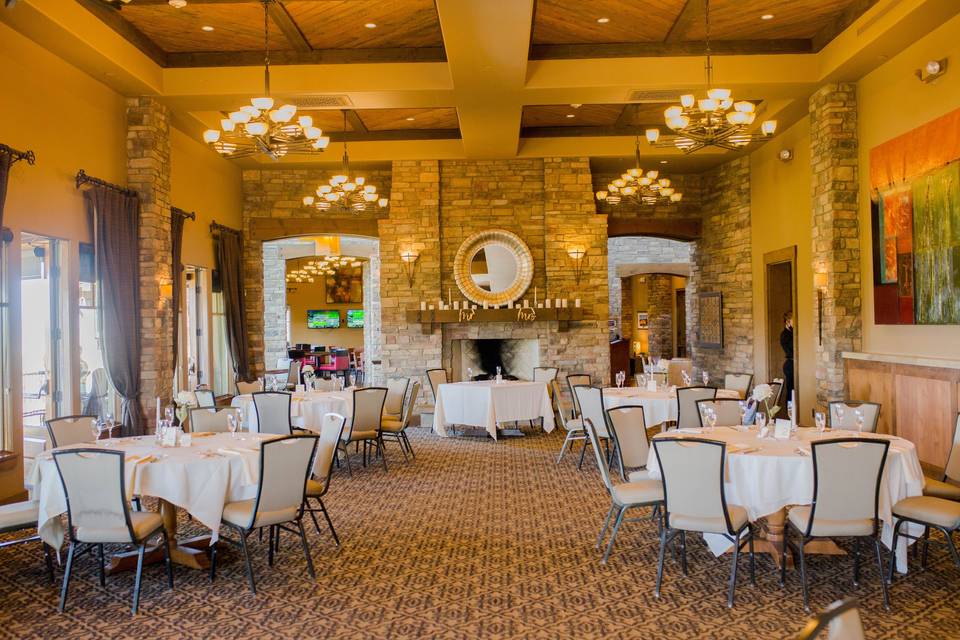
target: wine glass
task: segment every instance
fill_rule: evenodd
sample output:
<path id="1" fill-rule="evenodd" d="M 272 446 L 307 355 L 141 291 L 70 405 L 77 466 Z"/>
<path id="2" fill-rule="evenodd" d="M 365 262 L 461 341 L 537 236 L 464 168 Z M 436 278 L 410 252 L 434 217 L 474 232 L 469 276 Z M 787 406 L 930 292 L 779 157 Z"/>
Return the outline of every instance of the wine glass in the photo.
<path id="1" fill-rule="evenodd" d="M 704 431 L 708 433 L 712 432 L 716 424 L 717 420 L 717 416 L 715 411 L 710 406 L 704 409 L 703 415 L 705 428 Z"/>
<path id="2" fill-rule="evenodd" d="M 738 403 L 739 411 L 740 425 L 745 425 L 745 417 L 747 410 L 747 402 L 741 399 Z"/>
<path id="3" fill-rule="evenodd" d="M 114 416 L 111 412 L 107 412 L 104 417 L 105 428 L 107 432 L 107 437 L 108 439 L 112 438 L 112 433 L 116 425 L 115 424 Z"/>
<path id="4" fill-rule="evenodd" d="M 171 405 L 167 405 L 164 409 L 164 419 L 172 424 L 174 418 L 175 412 L 175 408 Z"/>
<path id="5" fill-rule="evenodd" d="M 471 367 L 467 367 L 467 381 L 473 381 L 474 379 L 474 375 L 473 371 Z"/>
<path id="6" fill-rule="evenodd" d="M 91 433 L 95 442 L 99 440 L 102 429 L 102 423 L 100 419 L 95 420 L 91 421 L 91 428 L 90 426 Z"/>
<path id="7" fill-rule="evenodd" d="M 496 378 L 498 382 L 501 380 L 501 372 L 502 370 L 500 366 L 496 366 Z"/>
<path id="8" fill-rule="evenodd" d="M 855 411 L 855 417 L 858 430 L 858 433 L 862 434 L 864 423 L 864 417 L 862 409 L 858 408 Z"/>
<path id="9" fill-rule="evenodd" d="M 228 428 L 231 434 L 231 438 L 235 438 L 238 427 L 238 423 L 237 419 L 232 412 L 227 414 Z"/>
<path id="10" fill-rule="evenodd" d="M 826 428 L 826 415 L 822 412 L 818 411 L 814 413 L 815 421 L 815 425 L 818 433 L 823 434 Z"/>
<path id="11" fill-rule="evenodd" d="M 703 370 L 701 375 L 702 379 L 704 385 L 707 385 L 709 382 L 709 374 L 707 370 Z"/>
<path id="12" fill-rule="evenodd" d="M 755 419 L 755 422 L 758 428 L 762 430 L 766 426 L 767 422 L 767 415 L 761 412 L 758 412 Z"/>
<path id="13" fill-rule="evenodd" d="M 616 382 L 618 388 L 622 388 L 625 380 L 625 373 L 622 371 L 618 371 L 615 378 Z"/>
<path id="14" fill-rule="evenodd" d="M 833 409 L 836 416 L 838 425 L 842 427 L 844 423 L 844 419 L 845 411 L 844 407 L 841 405 L 836 405 Z"/>

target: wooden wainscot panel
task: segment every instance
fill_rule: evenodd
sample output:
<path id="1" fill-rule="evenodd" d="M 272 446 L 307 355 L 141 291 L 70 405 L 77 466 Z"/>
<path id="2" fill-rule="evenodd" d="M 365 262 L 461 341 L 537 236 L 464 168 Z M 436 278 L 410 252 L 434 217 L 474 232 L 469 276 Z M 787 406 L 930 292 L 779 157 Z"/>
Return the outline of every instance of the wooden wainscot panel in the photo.
<path id="1" fill-rule="evenodd" d="M 897 434 L 896 407 L 896 397 L 894 391 L 894 384 L 893 365 L 884 363 L 853 361 L 847 361 L 847 380 L 848 392 L 847 397 L 852 400 L 875 402 L 882 405 L 877 428 L 878 433 Z"/>
<path id="2" fill-rule="evenodd" d="M 947 454 L 951 448 L 955 398 L 953 392 L 957 386 L 946 380 L 901 374 L 895 376 L 895 392 L 897 396 L 897 406 L 896 415 L 898 435 L 911 441 L 916 445 L 919 458 L 925 464 L 940 468 L 944 466 Z"/>

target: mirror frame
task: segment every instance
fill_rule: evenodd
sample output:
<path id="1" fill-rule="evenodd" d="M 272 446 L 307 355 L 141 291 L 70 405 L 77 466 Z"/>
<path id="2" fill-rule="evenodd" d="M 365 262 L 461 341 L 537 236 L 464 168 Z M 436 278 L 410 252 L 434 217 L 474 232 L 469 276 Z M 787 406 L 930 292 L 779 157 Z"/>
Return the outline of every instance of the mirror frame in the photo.
<path id="1" fill-rule="evenodd" d="M 453 268 L 455 281 L 461 293 L 472 302 L 481 305 L 485 303 L 489 306 L 501 306 L 520 299 L 532 283 L 534 267 L 532 254 L 523 240 L 514 233 L 500 229 L 494 229 L 475 233 L 468 237 L 460 246 L 454 259 Z M 510 286 L 505 290 L 498 292 L 491 292 L 481 288 L 474 282 L 471 271 L 471 265 L 474 257 L 479 250 L 493 244 L 504 246 L 508 249 L 517 261 L 517 274 Z"/>

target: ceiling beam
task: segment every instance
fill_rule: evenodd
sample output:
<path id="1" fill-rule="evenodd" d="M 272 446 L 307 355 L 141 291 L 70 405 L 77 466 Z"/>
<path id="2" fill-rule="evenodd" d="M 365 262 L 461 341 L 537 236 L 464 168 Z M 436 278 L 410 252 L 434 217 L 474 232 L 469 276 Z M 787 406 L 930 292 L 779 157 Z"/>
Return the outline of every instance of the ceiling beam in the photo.
<path id="1" fill-rule="evenodd" d="M 874 5 L 879 1 L 877 0 L 855 0 L 832 20 L 821 28 L 814 36 L 812 40 L 813 51 L 818 52 Z"/>
<path id="2" fill-rule="evenodd" d="M 345 110 L 346 117 L 354 131 L 360 134 L 368 134 L 369 132 L 362 120 L 355 110 Z"/>
<path id="3" fill-rule="evenodd" d="M 608 219 L 608 237 L 641 236 L 647 236 L 688 241 L 697 239 L 701 237 L 701 218 L 686 218 L 658 219 L 642 216 L 627 218 L 620 218 L 610 215 Z"/>
<path id="4" fill-rule="evenodd" d="M 620 113 L 613 127 L 620 128 L 627 126 L 633 114 L 637 110 L 637 106 L 633 104 L 625 104 Z"/>
<path id="5" fill-rule="evenodd" d="M 78 4 L 94 15 L 160 66 L 165 66 L 167 59 L 167 54 L 149 38 L 121 16 L 119 10 L 98 0 L 77 0 Z"/>
<path id="6" fill-rule="evenodd" d="M 531 47 L 530 60 L 572 59 L 701 56 L 705 55 L 705 44 L 701 41 L 681 41 L 677 42 L 655 42 L 537 45 Z M 813 45 L 811 39 L 758 39 L 756 40 L 736 40 L 711 42 L 711 52 L 716 55 L 755 55 L 813 53 Z"/>
<path id="7" fill-rule="evenodd" d="M 284 5 L 280 0 L 272 0 L 267 6 L 269 15 L 273 21 L 280 29 L 289 43 L 296 51 L 303 52 L 310 52 L 312 48 L 308 41 Z"/>
<path id="8" fill-rule="evenodd" d="M 417 140 L 440 140 L 459 139 L 461 135 L 459 129 L 403 129 L 399 130 L 353 131 L 342 132 L 336 131 L 324 131 L 330 137 L 331 143 L 342 142 L 404 141 Z"/>
<path id="9" fill-rule="evenodd" d="M 687 0 L 683 8 L 672 25 L 664 41 L 667 42 L 676 42 L 684 40 L 689 30 L 690 26 L 702 20 L 705 14 L 707 0 Z"/>
<path id="10" fill-rule="evenodd" d="M 270 51 L 271 64 L 280 65 L 296 65 L 409 62 L 445 62 L 446 58 L 443 47 L 421 47 L 417 48 L 349 49 L 334 49 L 303 51 Z M 263 51 L 240 51 L 238 52 L 186 52 L 170 53 L 166 55 L 166 67 L 173 68 L 259 66 L 263 65 Z"/>
<path id="11" fill-rule="evenodd" d="M 660 124 L 636 125 L 620 125 L 616 124 L 611 126 L 555 126 L 525 127 L 521 129 L 521 138 L 577 137 L 588 137 L 599 136 L 603 137 L 616 136 L 643 136 L 647 128 L 658 128 Z"/>

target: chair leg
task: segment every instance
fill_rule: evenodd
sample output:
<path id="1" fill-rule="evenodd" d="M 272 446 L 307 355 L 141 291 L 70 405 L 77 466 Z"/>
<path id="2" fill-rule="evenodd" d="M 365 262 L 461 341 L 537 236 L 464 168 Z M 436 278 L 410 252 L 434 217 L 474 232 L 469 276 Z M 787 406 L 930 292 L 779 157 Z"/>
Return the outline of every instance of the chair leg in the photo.
<path id="1" fill-rule="evenodd" d="M 322 534 L 321 533 L 321 532 L 318 521 L 316 517 L 315 512 L 312 508 L 309 512 L 313 521 L 316 530 L 318 535 Z"/>
<path id="2" fill-rule="evenodd" d="M 72 567 L 75 551 L 75 545 L 72 541 L 69 546 L 63 580 L 63 582 L 58 610 L 62 613 L 65 607 L 65 603 L 67 598 Z"/>
<path id="3" fill-rule="evenodd" d="M 602 559 L 602 564 L 606 564 L 613 547 L 617 535 L 627 509 L 628 508 L 622 505 L 618 514 L 613 528 L 611 532 L 611 536 Z"/>
<path id="4" fill-rule="evenodd" d="M 297 520 L 298 527 L 302 546 L 306 561 L 308 573 L 312 579 L 316 579 L 313 563 L 301 518 Z"/>
<path id="5" fill-rule="evenodd" d="M 136 615 L 138 611 L 142 577 L 143 562 L 146 544 L 145 541 L 139 545 L 133 597 L 132 614 Z"/>
<path id="6" fill-rule="evenodd" d="M 348 445 L 343 447 L 344 458 L 348 472 L 348 476 L 352 478 L 352 468 L 349 454 Z"/>
<path id="7" fill-rule="evenodd" d="M 853 587 L 859 587 L 860 571 L 860 553 L 861 539 L 856 537 L 854 549 L 854 565 L 853 570 L 854 572 Z"/>
<path id="8" fill-rule="evenodd" d="M 384 471 L 388 471 L 386 458 L 385 451 L 385 447 L 382 435 L 377 437 L 377 448 L 379 449 L 384 470 Z"/>
<path id="9" fill-rule="evenodd" d="M 55 581 L 54 573 L 54 569 L 52 560 L 51 547 L 45 543 L 41 543 L 42 545 L 47 571 L 49 580 L 52 585 Z"/>
<path id="10" fill-rule="evenodd" d="M 897 548 L 901 526 L 907 521 L 899 519 L 894 527 L 891 545 L 891 558 L 889 571 L 887 580 L 888 584 L 892 585 L 894 578 L 894 573 L 896 565 L 896 558 Z"/>
<path id="11" fill-rule="evenodd" d="M 600 546 L 605 535 L 616 506 L 615 503 L 612 502 L 609 510 L 602 527 L 595 546 L 595 549 L 599 550 Z"/>
<path id="12" fill-rule="evenodd" d="M 103 587 L 105 586 L 104 553 L 104 548 L 103 544 L 97 544 L 98 552 L 98 573 L 100 586 Z"/>
<path id="13" fill-rule="evenodd" d="M 268 566 L 272 567 L 274 563 L 274 555 L 276 528 L 274 525 L 270 525 L 268 532 Z"/>
<path id="14" fill-rule="evenodd" d="M 404 443 L 400 435 L 398 433 L 397 437 L 397 441 L 400 446 L 401 451 L 403 455 L 405 463 L 408 462 L 408 457 L 406 452 L 405 449 Z"/>
<path id="15" fill-rule="evenodd" d="M 890 607 L 889 595 L 887 584 L 883 577 L 885 573 L 882 558 L 879 535 L 874 538 L 874 543 L 875 551 L 882 591 L 884 609 L 889 611 Z M 893 559 L 895 562 L 895 555 Z"/>
<path id="16" fill-rule="evenodd" d="M 165 562 L 169 588 L 174 588 L 173 570 L 170 543 L 166 530 L 162 530 L 162 537 L 165 554 Z"/>
<path id="17" fill-rule="evenodd" d="M 244 556 L 245 562 L 249 585 L 252 593 L 256 596 L 256 590 L 253 571 L 247 543 L 247 532 L 241 532 L 240 539 L 241 546 Z"/>
<path id="18" fill-rule="evenodd" d="M 581 470 L 582 466 L 585 456 L 586 450 L 588 445 L 585 439 L 582 449 L 580 457 L 577 468 L 579 470 Z"/>
<path id="19" fill-rule="evenodd" d="M 556 464 L 559 464 L 561 461 L 571 440 L 572 432 L 568 431 L 556 461 Z"/>
<path id="20" fill-rule="evenodd" d="M 960 567 L 960 555 L 957 550 L 952 537 L 951 533 L 946 530 L 942 528 L 940 530 L 943 534 L 946 539 L 947 544 L 956 565 Z"/>
<path id="21" fill-rule="evenodd" d="M 416 458 L 415 454 L 408 437 L 405 431 L 402 434 L 403 439 L 412 458 L 414 459 Z"/>
<path id="22" fill-rule="evenodd" d="M 215 581 L 216 576 L 216 572 L 217 552 L 216 544 L 211 546 L 211 558 L 209 576 L 211 583 Z"/>
<path id="23" fill-rule="evenodd" d="M 668 528 L 664 526 L 660 534 L 660 546 L 658 556 L 658 561 L 654 595 L 656 599 L 660 598 L 665 559 L 665 552 L 667 541 Z"/>
<path id="24" fill-rule="evenodd" d="M 789 545 L 789 526 L 785 526 L 783 532 L 783 537 L 781 553 L 780 572 L 780 586 L 785 587 L 787 549 Z"/>
<path id="25" fill-rule="evenodd" d="M 921 566 L 925 569 L 927 568 L 930 528 L 929 526 L 925 526 L 923 537 L 922 561 Z"/>
<path id="26" fill-rule="evenodd" d="M 327 522 L 328 526 L 337 546 L 340 547 L 340 541 L 328 512 L 324 504 L 321 499 L 318 499 L 322 512 Z"/>
<path id="27" fill-rule="evenodd" d="M 728 608 L 732 608 L 734 604 L 734 600 L 738 566 L 738 562 L 740 550 L 740 537 L 739 533 L 734 543 L 734 547 L 729 585 L 727 604 Z"/>
<path id="28" fill-rule="evenodd" d="M 748 533 L 749 537 L 748 547 L 750 564 L 750 577 L 752 586 L 756 586 L 756 561 L 754 549 L 754 533 L 752 525 L 749 525 Z"/>
<path id="29" fill-rule="evenodd" d="M 801 534 L 800 540 L 798 544 L 802 587 L 803 605 L 805 611 L 809 613 L 810 609 L 809 605 L 808 590 L 805 562 L 805 556 L 804 547 L 806 540 Z"/>

